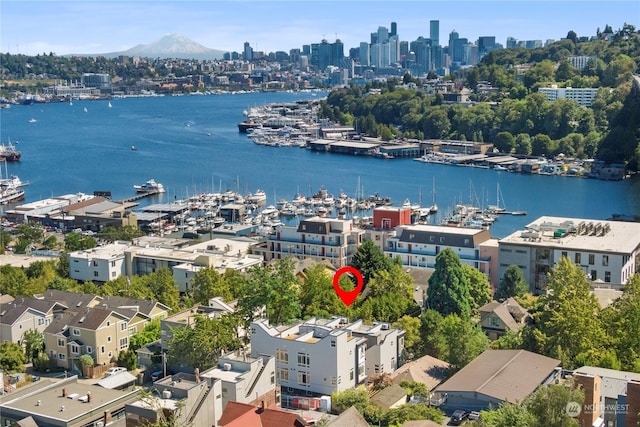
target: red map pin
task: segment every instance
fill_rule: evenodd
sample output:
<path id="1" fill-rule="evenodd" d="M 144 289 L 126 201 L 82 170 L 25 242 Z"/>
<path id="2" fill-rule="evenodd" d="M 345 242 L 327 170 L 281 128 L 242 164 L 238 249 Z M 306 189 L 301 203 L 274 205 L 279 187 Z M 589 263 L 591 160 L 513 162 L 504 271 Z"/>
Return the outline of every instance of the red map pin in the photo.
<path id="1" fill-rule="evenodd" d="M 362 289 L 364 284 L 364 280 L 362 275 L 360 271 L 353 267 L 349 266 L 345 266 L 337 270 L 333 278 L 333 285 L 336 292 L 338 296 L 343 302 L 346 306 L 350 306 L 355 300 Z M 342 274 L 348 273 L 356 277 L 357 283 L 356 288 L 351 291 L 346 291 L 341 288 L 339 284 L 339 279 Z"/>

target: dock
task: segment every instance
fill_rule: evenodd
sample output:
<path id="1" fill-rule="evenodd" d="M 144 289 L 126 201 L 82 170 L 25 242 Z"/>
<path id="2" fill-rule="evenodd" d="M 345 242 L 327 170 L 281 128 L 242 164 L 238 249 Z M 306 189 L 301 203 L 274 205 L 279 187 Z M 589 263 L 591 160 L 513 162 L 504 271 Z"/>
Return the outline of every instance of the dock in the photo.
<path id="1" fill-rule="evenodd" d="M 161 191 L 153 190 L 149 190 L 151 191 L 147 191 L 139 193 L 138 193 L 133 196 L 119 200 L 118 202 L 123 203 L 133 202 L 144 198 L 149 196 L 159 194 L 160 192 Z"/>

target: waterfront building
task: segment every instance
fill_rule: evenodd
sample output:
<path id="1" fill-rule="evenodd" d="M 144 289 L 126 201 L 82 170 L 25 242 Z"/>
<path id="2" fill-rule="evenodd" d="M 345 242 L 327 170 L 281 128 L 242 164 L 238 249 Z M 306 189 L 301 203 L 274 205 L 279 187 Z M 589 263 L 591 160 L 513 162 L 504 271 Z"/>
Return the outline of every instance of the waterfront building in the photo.
<path id="1" fill-rule="evenodd" d="M 384 254 L 390 258 L 401 260 L 403 266 L 428 269 L 435 269 L 437 255 L 443 250 L 448 248 L 454 251 L 459 257 L 461 262 L 478 270 L 491 278 L 493 269 L 497 268 L 497 261 L 495 256 L 491 256 L 491 238 L 489 230 L 472 228 L 456 227 L 441 225 L 403 225 L 395 228 L 395 233 L 386 237 L 386 243 L 384 247 Z M 483 246 L 487 246 L 483 251 Z"/>
<path id="2" fill-rule="evenodd" d="M 551 87 L 544 87 L 538 88 L 538 91 L 546 96 L 548 101 L 554 101 L 557 99 L 566 99 L 576 101 L 581 106 L 590 107 L 597 94 L 600 89 L 598 88 L 571 88 L 573 87 L 560 88 L 556 85 L 551 85 Z"/>
<path id="3" fill-rule="evenodd" d="M 81 83 L 85 86 L 91 88 L 99 88 L 101 93 L 106 93 L 111 92 L 112 86 L 111 76 L 109 74 L 101 73 L 84 73 L 81 77 Z"/>
<path id="4" fill-rule="evenodd" d="M 333 265 L 338 268 L 349 264 L 353 255 L 361 242 L 364 231 L 354 227 L 352 219 L 325 218 L 317 216 L 302 221 L 296 226 L 282 226 L 275 233 L 268 236 L 267 241 L 267 261 L 274 259 L 281 259 L 291 255 L 300 258 L 309 258 L 319 261 L 329 261 Z"/>
<path id="5" fill-rule="evenodd" d="M 347 318 L 335 317 L 331 319 L 318 319 L 314 318 L 292 325 L 272 326 L 265 318 L 251 323 L 251 354 L 253 358 L 259 355 L 274 355 L 276 359 L 276 373 L 277 383 L 281 386 L 283 406 L 290 404 L 295 396 L 313 396 L 318 397 L 351 388 L 361 383 L 371 375 L 386 372 L 392 373 L 401 365 L 404 349 L 404 331 L 393 328 L 388 323 L 376 322 L 372 325 L 366 325 L 360 320 L 350 323 Z"/>
<path id="6" fill-rule="evenodd" d="M 537 294 L 545 294 L 548 281 L 548 274 L 562 257 L 566 257 L 582 268 L 585 274 L 592 283 L 600 287 L 607 286 L 614 288 L 621 288 L 631 276 L 640 271 L 640 224 L 634 222 L 612 221 L 544 216 L 528 224 L 524 230 L 519 230 L 499 240 L 499 278 L 510 265 L 517 265 L 522 271 L 532 293 Z"/>

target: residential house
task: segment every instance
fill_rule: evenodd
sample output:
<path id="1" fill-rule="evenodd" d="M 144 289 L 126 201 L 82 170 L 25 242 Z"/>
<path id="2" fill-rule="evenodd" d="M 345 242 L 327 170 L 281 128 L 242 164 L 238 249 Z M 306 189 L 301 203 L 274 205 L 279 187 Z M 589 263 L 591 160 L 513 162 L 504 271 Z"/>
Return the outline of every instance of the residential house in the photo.
<path id="1" fill-rule="evenodd" d="M 361 237 L 364 232 L 354 226 L 352 220 L 321 217 L 317 216 L 302 220 L 298 226 L 282 226 L 274 234 L 270 234 L 267 238 L 267 261 L 284 258 L 288 256 L 295 256 L 301 259 L 311 258 L 317 261 L 329 261 L 334 267 L 339 268 L 349 264 L 353 255 L 361 242 Z"/>
<path id="2" fill-rule="evenodd" d="M 156 381 L 151 390 L 151 396 L 126 404 L 126 426 L 139 426 L 158 422 L 169 417 L 175 419 L 175 425 L 188 427 L 209 426 L 218 426 L 217 421 L 222 413 L 222 406 L 221 385 L 220 381 L 208 381 L 199 377 L 198 372 L 194 374 L 179 373 Z"/>
<path id="3" fill-rule="evenodd" d="M 545 294 L 548 281 L 548 274 L 562 257 L 567 257 L 581 268 L 590 281 L 600 287 L 621 288 L 640 268 L 640 223 L 543 216 L 528 224 L 524 230 L 517 231 L 499 240 L 499 276 L 502 277 L 509 265 L 517 265 L 522 271 L 532 293 L 537 294 Z"/>
<path id="4" fill-rule="evenodd" d="M 384 373 L 392 373 L 404 363 L 404 341 L 405 331 L 401 329 L 392 328 L 390 323 L 382 322 L 375 322 L 371 325 L 367 325 L 361 320 L 357 320 L 345 326 L 345 328 L 351 330 L 354 337 L 366 338 L 366 351 L 365 355 L 366 361 L 366 376 Z"/>
<path id="5" fill-rule="evenodd" d="M 54 301 L 59 303 L 66 307 L 64 310 L 56 310 L 56 314 L 61 312 L 72 313 L 78 313 L 82 311 L 86 308 L 94 307 L 101 303 L 102 297 L 98 296 L 98 295 L 79 293 L 54 289 L 47 289 L 43 294 L 35 295 L 34 298 L 47 301 Z"/>
<path id="6" fill-rule="evenodd" d="M 115 242 L 103 246 L 99 246 L 89 249 L 71 252 L 67 256 L 69 264 L 69 277 L 79 281 L 90 281 L 99 283 L 103 283 L 117 278 L 126 274 L 125 251 L 130 245 L 124 242 Z"/>
<path id="7" fill-rule="evenodd" d="M 479 308 L 480 320 L 479 324 L 490 340 L 496 340 L 508 331 L 514 332 L 518 330 L 533 319 L 531 315 L 513 298 L 509 298 L 503 302 L 492 301 Z"/>
<path id="8" fill-rule="evenodd" d="M 336 418 L 330 421 L 327 425 L 327 427 L 340 427 L 344 426 L 355 427 L 369 427 L 370 425 L 364 418 L 356 408 L 352 406 L 343 412 Z"/>
<path id="9" fill-rule="evenodd" d="M 385 411 L 391 409 L 397 408 L 407 403 L 408 395 L 407 391 L 402 387 L 396 384 L 392 384 L 376 393 L 371 397 L 371 401 L 377 405 Z"/>
<path id="10" fill-rule="evenodd" d="M 517 403 L 522 402 L 540 386 L 553 382 L 560 375 L 559 360 L 554 359 L 524 350 L 486 350 L 445 382 L 437 387 L 435 391 L 441 398 L 442 408 L 446 410 L 461 409 L 472 411 L 487 410 L 491 406 L 496 407 L 503 402 Z"/>
<path id="11" fill-rule="evenodd" d="M 56 317 L 44 331 L 45 343 L 45 348 L 50 357 L 52 365 L 70 370 L 76 371 L 80 369 L 75 362 L 84 354 L 90 354 L 97 365 L 108 365 L 113 357 L 118 357 L 120 351 L 129 349 L 128 317 L 112 310 L 97 308 L 86 308 L 77 314 L 65 313 Z"/>
<path id="12" fill-rule="evenodd" d="M 428 390 L 432 390 L 447 378 L 450 365 L 446 362 L 428 355 L 426 355 L 418 359 L 406 363 L 396 370 L 392 375 L 393 383 L 398 385 L 403 381 L 410 381 L 422 383 L 426 385 Z"/>
<path id="13" fill-rule="evenodd" d="M 201 377 L 207 379 L 220 380 L 222 389 L 222 405 L 224 409 L 229 401 L 258 405 L 264 402 L 268 406 L 279 403 L 279 398 L 276 386 L 275 375 L 275 356 L 261 355 L 255 358 L 250 356 L 245 350 L 239 350 L 219 357 L 217 366 L 202 372 Z"/>
<path id="14" fill-rule="evenodd" d="M 0 396 L 0 425 L 5 426 L 13 425 L 21 420 L 31 417 L 37 426 L 77 427 L 90 426 L 104 426 L 109 425 L 124 417 L 126 403 L 136 400 L 139 392 L 133 389 L 125 390 L 105 389 L 96 385 L 78 382 L 78 376 L 73 376 L 69 378 L 58 380 L 43 378 L 39 381 Z"/>
<path id="15" fill-rule="evenodd" d="M 65 305 L 52 301 L 45 301 L 34 298 L 26 297 L 18 297 L 10 302 L 4 303 L 0 306 L 0 340 L 21 344 L 25 333 L 29 330 L 33 330 L 42 333 L 48 325 L 52 322 L 55 312 L 66 309 Z"/>
<path id="16" fill-rule="evenodd" d="M 296 413 L 284 411 L 276 408 L 269 408 L 263 405 L 258 406 L 232 401 L 230 401 L 226 406 L 222 415 L 217 424 L 221 427 L 305 427 L 311 425 Z"/>

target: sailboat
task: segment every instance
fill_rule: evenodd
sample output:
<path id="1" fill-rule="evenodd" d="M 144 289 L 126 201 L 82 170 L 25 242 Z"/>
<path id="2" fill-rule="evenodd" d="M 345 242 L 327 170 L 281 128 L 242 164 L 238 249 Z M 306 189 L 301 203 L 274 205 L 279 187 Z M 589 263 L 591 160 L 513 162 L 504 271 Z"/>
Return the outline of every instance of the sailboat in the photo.
<path id="1" fill-rule="evenodd" d="M 111 108 L 112 108 L 112 106 L 111 102 L 108 102 L 108 107 Z"/>
<path id="2" fill-rule="evenodd" d="M 85 106 L 83 110 L 86 114 L 88 111 L 88 110 Z"/>
<path id="3" fill-rule="evenodd" d="M 435 181 L 435 177 L 433 177 L 432 200 L 432 204 L 430 208 L 429 209 L 430 213 L 433 214 L 437 213 L 438 209 L 438 207 L 436 203 L 436 196 Z"/>
<path id="4" fill-rule="evenodd" d="M 497 183 L 496 198 L 497 196 L 496 205 L 491 205 L 487 206 L 487 210 L 491 213 L 498 214 L 506 213 L 506 208 L 503 197 L 501 191 L 499 183 Z"/>

